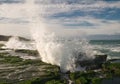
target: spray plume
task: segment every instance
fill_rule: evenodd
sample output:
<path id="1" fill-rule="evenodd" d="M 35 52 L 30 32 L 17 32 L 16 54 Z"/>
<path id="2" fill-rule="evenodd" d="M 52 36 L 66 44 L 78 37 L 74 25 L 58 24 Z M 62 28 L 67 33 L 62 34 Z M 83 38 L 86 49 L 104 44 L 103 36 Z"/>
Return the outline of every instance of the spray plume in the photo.
<path id="1" fill-rule="evenodd" d="M 51 63 L 51 64 L 60 66 L 60 67 L 63 72 L 70 71 L 76 71 L 78 68 L 78 66 L 76 66 L 76 61 L 77 61 L 94 58 L 92 53 L 92 49 L 88 42 L 85 40 L 80 40 L 76 38 L 69 40 L 71 39 L 65 38 L 63 40 L 62 35 L 57 36 L 59 35 L 53 30 L 55 29 L 51 28 L 44 22 L 46 20 L 41 16 L 40 16 L 38 12 L 39 10 L 39 6 L 36 6 L 36 4 L 34 4 L 34 0 L 30 0 L 32 1 L 30 3 L 29 0 L 26 3 L 27 6 L 31 6 L 30 9 L 32 11 L 28 11 L 29 13 L 31 24 L 30 22 L 32 36 L 36 43 L 37 50 L 39 51 L 40 55 L 42 61 L 47 63 Z M 84 53 L 83 55 L 79 55 L 80 53 Z M 83 68 L 78 69 L 81 70 L 83 70 Z M 56 29 L 59 31 L 59 28 Z"/>

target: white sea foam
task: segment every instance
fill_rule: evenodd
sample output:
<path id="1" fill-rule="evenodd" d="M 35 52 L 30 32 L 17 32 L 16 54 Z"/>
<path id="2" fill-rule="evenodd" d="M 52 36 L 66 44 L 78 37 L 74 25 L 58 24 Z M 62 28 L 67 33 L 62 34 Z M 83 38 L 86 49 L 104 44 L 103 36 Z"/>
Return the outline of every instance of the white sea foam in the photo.
<path id="1" fill-rule="evenodd" d="M 34 45 L 32 43 L 23 41 L 22 41 L 18 38 L 20 37 L 14 36 L 12 37 L 8 40 L 9 41 L 4 44 L 6 45 L 1 48 L 14 49 L 22 49 L 35 50 L 36 49 Z"/>
<path id="2" fill-rule="evenodd" d="M 113 48 L 109 49 L 113 52 L 120 52 L 120 47 L 115 47 Z"/>

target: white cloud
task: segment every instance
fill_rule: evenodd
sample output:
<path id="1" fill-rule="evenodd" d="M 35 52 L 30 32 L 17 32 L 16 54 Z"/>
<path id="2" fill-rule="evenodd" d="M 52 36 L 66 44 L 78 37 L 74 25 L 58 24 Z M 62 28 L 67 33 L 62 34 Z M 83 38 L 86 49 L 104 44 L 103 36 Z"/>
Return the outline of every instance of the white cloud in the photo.
<path id="1" fill-rule="evenodd" d="M 68 32 L 68 35 L 71 31 L 71 34 L 76 35 L 77 32 L 78 36 L 81 32 L 84 32 L 86 36 L 87 33 L 88 35 L 93 34 L 113 34 L 117 32 L 120 32 L 120 22 L 115 20 L 111 20 L 99 19 L 87 16 L 85 17 L 81 17 L 71 18 L 67 18 L 51 19 L 48 20 L 44 23 L 48 25 L 49 23 L 49 27 L 52 28 L 57 29 L 61 29 L 61 31 L 56 32 L 62 34 L 64 34 L 65 32 L 66 35 Z M 87 22 L 92 24 L 95 26 L 64 26 L 63 23 L 72 24 L 80 23 L 82 22 Z M 67 33 L 66 34 L 65 31 L 67 31 Z M 60 33 L 63 32 L 64 32 L 64 33 Z"/>
<path id="2" fill-rule="evenodd" d="M 49 4 L 45 4 L 41 3 L 35 5 L 40 9 L 38 9 L 40 14 L 43 15 L 51 15 L 56 13 L 65 12 L 76 10 L 87 11 L 99 11 L 103 9 L 108 7 L 109 8 L 120 8 L 120 1 L 118 2 L 109 3 L 104 1 L 96 1 L 92 0 L 94 3 L 91 2 L 90 4 L 85 4 L 81 3 L 77 4 L 79 3 L 70 4 L 66 3 L 67 0 L 60 0 L 60 1 L 65 3 L 54 3 L 53 5 L 52 1 L 54 0 L 40 0 L 41 2 L 45 2 Z M 35 1 L 33 0 L 29 0 L 26 2 L 29 2 L 29 4 L 23 3 L 25 4 L 4 4 L 0 5 L 0 9 L 1 15 L 4 15 L 13 17 L 18 16 L 18 17 L 20 16 L 22 17 L 26 15 L 26 10 L 25 8 L 28 7 L 27 9 L 29 10 L 29 8 L 31 8 L 33 4 L 30 4 Z M 87 3 L 89 1 L 83 1 Z M 9 10 L 9 15 L 8 13 Z"/>
<path id="3" fill-rule="evenodd" d="M 40 4 L 42 3 L 36 4 L 36 5 L 32 4 L 32 0 L 31 1 L 31 3 L 27 4 L 23 3 L 15 4 L 1 4 L 0 7 L 0 17 L 4 17 L 12 20 L 13 21 L 15 21 L 15 19 L 25 21 L 29 21 L 29 17 L 37 12 L 42 16 L 50 16 L 57 13 L 66 12 L 66 13 L 68 12 L 70 13 L 75 10 L 88 12 L 91 11 L 97 11 L 98 13 L 104 9 L 105 8 L 120 8 L 120 1 L 116 2 L 110 3 L 103 1 L 96 1 L 95 3 L 94 0 L 92 0 L 93 2 L 86 2 L 89 0 L 84 1 L 84 0 L 78 4 L 79 3 L 68 4 L 70 3 L 64 2 L 67 0 L 61 0 L 57 2 L 54 4 L 51 2 L 54 0 L 39 0 L 45 2 L 46 1 L 47 4 Z M 79 35 L 80 34 L 79 32 L 83 33 L 87 32 L 89 34 L 99 34 L 97 33 L 106 34 L 111 34 L 117 32 L 115 31 L 119 32 L 120 30 L 120 25 L 118 21 L 106 20 L 102 19 L 98 19 L 88 16 L 84 16 L 86 17 L 81 17 L 65 18 L 53 19 L 49 19 L 43 18 L 46 19 L 46 25 L 49 25 L 50 29 L 52 26 L 57 33 L 62 32 L 59 34 L 65 34 L 64 32 L 68 33 L 69 34 Z M 20 30 L 18 34 L 22 35 L 25 34 L 29 34 L 28 30 L 29 25 L 27 24 L 22 25 L 18 24 L 8 24 L 9 23 L 11 22 L 9 21 L 2 20 L 3 24 L 1 22 L 0 27 L 0 32 L 1 34 L 6 33 L 10 34 L 15 33 L 18 29 Z M 96 26 L 76 26 L 76 28 L 72 27 L 63 26 L 62 24 L 64 23 L 71 24 L 83 22 L 84 21 L 85 21 L 95 25 Z M 28 14 L 29 11 L 32 14 Z M 21 32 L 23 31 L 27 32 L 25 33 Z M 32 7 L 32 5 L 36 6 L 34 7 Z M 31 0 L 27 0 L 28 2 Z M 64 1 L 63 2 L 63 3 L 60 2 Z M 33 9 L 36 8 L 35 10 Z M 5 24 L 6 23 L 7 23 L 7 25 Z M 58 30 L 59 28 L 59 32 Z M 47 2 L 48 1 L 50 2 Z"/>

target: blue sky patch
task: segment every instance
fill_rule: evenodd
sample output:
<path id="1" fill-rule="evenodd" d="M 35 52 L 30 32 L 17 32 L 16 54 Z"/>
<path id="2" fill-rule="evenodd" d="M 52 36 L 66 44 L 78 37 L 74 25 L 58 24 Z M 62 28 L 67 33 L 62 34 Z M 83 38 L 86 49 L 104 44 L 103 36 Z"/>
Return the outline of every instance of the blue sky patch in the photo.
<path id="1" fill-rule="evenodd" d="M 22 3 L 26 1 L 24 0 L 0 0 L 0 4 L 4 4 L 5 3 L 9 4 L 16 3 Z"/>
<path id="2" fill-rule="evenodd" d="M 77 10 L 66 12 L 55 14 L 52 16 L 50 17 L 53 18 L 64 18 L 62 17 L 69 18 L 78 17 L 83 16 L 81 17 L 88 16 L 89 16 L 102 19 L 111 20 L 120 20 L 120 8 L 106 8 L 101 11 L 94 11 L 86 12 L 88 11 Z"/>
<path id="3" fill-rule="evenodd" d="M 67 26 L 95 26 L 95 25 L 86 21 L 81 22 L 77 23 L 64 24 L 62 25 Z"/>

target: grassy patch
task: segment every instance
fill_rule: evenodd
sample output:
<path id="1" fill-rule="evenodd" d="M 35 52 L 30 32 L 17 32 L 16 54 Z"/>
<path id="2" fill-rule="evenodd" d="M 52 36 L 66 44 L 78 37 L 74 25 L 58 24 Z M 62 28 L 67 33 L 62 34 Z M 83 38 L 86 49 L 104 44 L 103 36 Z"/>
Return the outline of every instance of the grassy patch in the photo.
<path id="1" fill-rule="evenodd" d="M 60 78 L 59 67 L 45 63 L 40 60 L 25 60 L 17 56 L 12 56 L 7 53 L 0 53 L 0 59 L 3 59 L 1 60 L 0 60 L 0 64 L 12 66 L 14 67 L 14 69 L 10 69 L 6 70 L 7 69 L 2 70 L 1 68 L 0 73 L 3 74 L 7 75 L 8 72 L 8 74 L 13 72 L 14 74 L 13 78 L 7 81 L 4 81 L 0 83 L 3 84 L 10 84 L 8 83 L 15 84 L 44 84 L 48 83 L 46 84 L 53 83 L 64 84 L 63 81 L 62 82 Z M 25 75 L 29 75 L 29 78 L 25 79 L 20 81 L 16 79 L 13 79 L 15 75 L 15 78 L 21 76 L 19 75 L 23 76 L 22 78 L 24 78 L 24 76 L 26 77 Z M 32 74 L 36 74 L 37 72 L 38 74 L 38 76 L 32 76 Z M 41 67 L 39 68 L 43 71 L 39 71 L 40 70 L 36 67 Z M 18 72 L 19 73 L 14 73 L 14 72 L 17 70 Z M 29 68 L 29 67 L 34 67 L 30 69 Z M 24 70 L 28 70 L 26 71 L 24 73 Z M 40 75 L 39 74 L 43 73 L 44 74 Z M 22 72 L 19 72 L 20 70 Z M 1 76 L 0 78 L 1 80 Z M 43 67 L 43 70 L 42 69 Z M 36 78 L 37 77 L 39 78 Z M 54 79 L 56 80 L 53 80 Z M 14 82 L 15 81 L 17 82 Z"/>
<path id="2" fill-rule="evenodd" d="M 0 44 L 0 48 L 4 46 L 4 44 Z"/>
<path id="3" fill-rule="evenodd" d="M 60 71 L 58 66 L 53 65 L 45 63 L 40 60 L 31 60 L 29 59 L 25 60 L 17 56 L 12 56 L 7 53 L 0 53 L 0 60 L 1 58 L 0 63 L 3 64 L 11 64 L 17 66 L 15 67 L 22 66 L 27 66 L 28 65 L 32 66 L 36 66 L 35 69 L 29 70 L 25 72 L 21 72 L 16 75 L 26 74 L 30 74 L 28 75 L 32 76 L 28 78 L 30 79 L 20 80 L 22 81 L 17 81 L 17 83 L 11 83 L 14 84 L 67 84 L 65 80 L 61 79 L 61 76 Z M 101 70 L 96 72 L 92 70 L 89 70 L 85 72 L 79 72 L 81 71 L 70 73 L 69 76 L 72 81 L 74 81 L 75 84 L 101 84 L 101 82 L 104 78 L 105 79 L 116 77 L 120 77 L 120 63 L 105 63 L 104 65 L 103 63 Z M 44 66 L 39 68 L 42 70 L 40 73 L 44 73 L 46 74 L 42 74 L 44 75 L 39 77 L 40 76 L 35 77 L 30 75 L 31 74 L 35 72 L 36 74 L 37 70 L 36 67 L 40 67 L 38 66 Z M 21 51 L 24 53 L 32 53 L 32 52 L 28 50 L 29 51 Z M 0 84 L 10 84 L 8 83 L 7 83 L 3 81 L 4 82 L 0 82 Z M 5 73 L 12 72 L 12 70 L 7 72 Z M 22 68 L 18 70 L 22 70 L 24 69 L 24 68 L 22 69 Z M 2 71 L 0 72 L 1 74 L 2 72 Z M 27 68 L 25 67 L 25 68 L 25 69 Z"/>
<path id="4" fill-rule="evenodd" d="M 64 80 L 63 82 L 60 78 L 60 74 L 56 74 L 53 72 L 51 72 L 48 76 L 44 77 L 36 78 L 29 80 L 20 82 L 19 84 L 66 84 Z"/>
<path id="5" fill-rule="evenodd" d="M 30 50 L 18 49 L 19 50 L 15 50 L 15 52 L 24 53 L 28 54 L 29 55 L 38 56 L 39 54 L 37 50 Z"/>
<path id="6" fill-rule="evenodd" d="M 7 64 L 5 63 L 12 64 L 17 64 L 21 62 L 22 60 L 23 62 L 23 59 L 19 57 L 15 56 L 11 56 L 7 53 L 0 53 L 0 59 L 3 59 L 1 60 L 0 61 L 0 63 L 5 64 L 3 63 Z"/>

